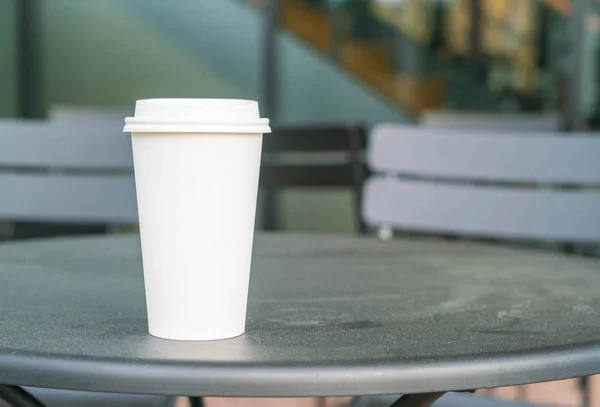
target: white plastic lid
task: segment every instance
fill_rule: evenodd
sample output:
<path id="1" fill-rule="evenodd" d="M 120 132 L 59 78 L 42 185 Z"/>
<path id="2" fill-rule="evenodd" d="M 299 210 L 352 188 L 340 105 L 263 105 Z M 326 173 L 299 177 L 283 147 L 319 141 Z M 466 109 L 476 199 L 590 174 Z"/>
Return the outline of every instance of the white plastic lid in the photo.
<path id="1" fill-rule="evenodd" d="M 133 133 L 158 132 L 189 132 L 232 133 L 270 133 L 269 119 L 260 118 L 258 103 L 256 101 L 236 99 L 145 99 L 136 101 L 135 116 L 126 118 L 124 131 Z"/>

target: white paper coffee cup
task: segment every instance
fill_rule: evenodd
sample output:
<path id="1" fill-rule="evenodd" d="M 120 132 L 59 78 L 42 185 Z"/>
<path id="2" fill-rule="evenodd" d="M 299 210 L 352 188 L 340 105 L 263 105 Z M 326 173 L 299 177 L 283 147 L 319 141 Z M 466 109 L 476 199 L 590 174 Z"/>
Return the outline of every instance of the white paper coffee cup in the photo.
<path id="1" fill-rule="evenodd" d="M 151 335 L 167 339 L 186 340 L 214 340 L 238 336 L 244 333 L 262 142 L 262 134 L 270 132 L 267 119 L 260 119 L 257 101 L 214 99 L 149 99 L 136 102 L 135 117 L 127 118 L 124 132 L 132 132 L 132 140 L 149 330 Z"/>

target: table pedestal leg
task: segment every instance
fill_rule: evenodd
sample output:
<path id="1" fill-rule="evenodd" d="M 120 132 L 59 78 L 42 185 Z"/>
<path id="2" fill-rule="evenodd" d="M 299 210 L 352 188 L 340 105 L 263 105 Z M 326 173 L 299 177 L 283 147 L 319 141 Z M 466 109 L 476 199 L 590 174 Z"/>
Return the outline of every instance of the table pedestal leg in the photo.
<path id="1" fill-rule="evenodd" d="M 436 401 L 446 393 L 444 392 L 439 392 L 437 393 L 413 394 L 406 394 L 401 397 L 397 401 L 393 403 L 391 407 L 428 407 Z"/>
<path id="2" fill-rule="evenodd" d="M 9 385 L 0 385 L 0 400 L 4 401 L 13 407 L 45 407 L 42 403 L 25 390 L 17 386 Z"/>
<path id="3" fill-rule="evenodd" d="M 204 405 L 202 397 L 189 397 L 190 407 L 204 407 Z"/>

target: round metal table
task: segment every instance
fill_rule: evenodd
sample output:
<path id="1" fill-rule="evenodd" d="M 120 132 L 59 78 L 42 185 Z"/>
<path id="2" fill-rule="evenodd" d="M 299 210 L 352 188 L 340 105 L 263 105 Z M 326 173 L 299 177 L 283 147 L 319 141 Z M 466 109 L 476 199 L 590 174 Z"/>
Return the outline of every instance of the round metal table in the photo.
<path id="1" fill-rule="evenodd" d="M 246 335 L 229 340 L 208 342 L 167 341 L 147 335 L 139 239 L 135 236 L 25 242 L 0 246 L 0 383 L 30 386 L 129 393 L 202 396 L 322 396 L 436 392 L 518 384 L 600 373 L 600 261 L 477 244 L 402 240 L 387 243 L 365 238 L 304 235 L 259 234 L 256 239 Z"/>

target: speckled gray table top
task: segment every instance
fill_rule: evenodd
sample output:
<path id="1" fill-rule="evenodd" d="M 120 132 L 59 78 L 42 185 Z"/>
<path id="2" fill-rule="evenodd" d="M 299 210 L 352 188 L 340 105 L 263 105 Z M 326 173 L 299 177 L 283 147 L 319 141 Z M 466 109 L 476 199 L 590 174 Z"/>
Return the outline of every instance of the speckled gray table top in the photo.
<path id="1" fill-rule="evenodd" d="M 400 240 L 386 243 L 367 238 L 272 234 L 257 236 L 252 271 L 247 334 L 235 339 L 210 342 L 177 342 L 150 337 L 147 333 L 139 240 L 135 236 L 25 242 L 0 246 L 0 383 L 101 391 L 189 395 L 264 396 L 354 395 L 455 390 L 550 380 L 600 372 L 600 262 L 559 255 L 474 244 Z"/>

